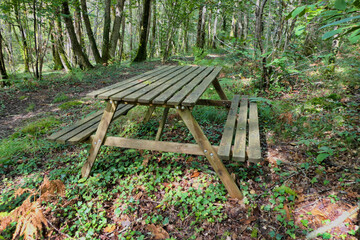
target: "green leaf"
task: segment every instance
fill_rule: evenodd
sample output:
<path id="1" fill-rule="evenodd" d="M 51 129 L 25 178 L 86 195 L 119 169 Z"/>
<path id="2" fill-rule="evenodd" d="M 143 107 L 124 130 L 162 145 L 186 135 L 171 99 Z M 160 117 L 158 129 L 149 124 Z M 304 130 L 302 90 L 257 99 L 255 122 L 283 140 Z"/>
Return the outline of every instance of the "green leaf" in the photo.
<path id="1" fill-rule="evenodd" d="M 82 183 L 86 181 L 88 179 L 86 178 L 82 178 L 78 180 L 78 183 Z"/>
<path id="2" fill-rule="evenodd" d="M 345 1 L 346 0 L 336 0 L 335 3 L 335 8 L 339 10 L 345 10 L 347 5 Z"/>
<path id="3" fill-rule="evenodd" d="M 353 37 L 351 37 L 350 36 L 349 41 L 354 44 L 355 43 L 359 41 L 360 39 L 360 34 Z"/>
<path id="4" fill-rule="evenodd" d="M 334 22 L 323 26 L 318 29 L 322 29 L 326 27 L 332 26 L 339 25 L 346 22 L 356 19 L 359 19 L 360 18 L 360 14 L 359 16 L 356 16 L 347 18 L 337 21 Z"/>
<path id="5" fill-rule="evenodd" d="M 341 32 L 341 29 L 337 29 L 335 30 L 334 30 L 324 33 L 322 37 L 322 40 L 324 40 L 328 39 Z"/>
<path id="6" fill-rule="evenodd" d="M 295 31 L 295 35 L 298 36 L 302 34 L 305 30 L 305 26 L 301 25 L 302 26 L 297 27 Z"/>
<path id="7" fill-rule="evenodd" d="M 360 0 L 355 0 L 353 3 L 353 4 L 355 7 L 360 8 Z"/>
<path id="8" fill-rule="evenodd" d="M 322 153 L 318 155 L 316 159 L 317 162 L 320 163 L 329 156 L 331 156 L 327 153 Z"/>
<path id="9" fill-rule="evenodd" d="M 299 15 L 301 16 L 305 13 L 306 6 L 307 5 L 303 6 L 297 8 L 293 11 L 291 15 L 292 17 L 293 18 L 294 18 Z M 304 13 L 302 13 L 303 11 Z"/>

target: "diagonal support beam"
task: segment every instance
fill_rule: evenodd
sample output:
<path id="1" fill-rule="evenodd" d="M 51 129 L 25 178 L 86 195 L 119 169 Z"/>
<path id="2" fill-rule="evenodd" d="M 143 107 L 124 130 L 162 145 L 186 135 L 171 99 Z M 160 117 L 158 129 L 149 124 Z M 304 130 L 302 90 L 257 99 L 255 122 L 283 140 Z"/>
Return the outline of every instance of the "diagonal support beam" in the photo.
<path id="1" fill-rule="evenodd" d="M 164 108 L 163 115 L 159 126 L 155 140 L 155 141 L 159 141 L 161 137 L 167 117 L 169 111 L 169 107 L 165 107 L 167 108 Z"/>
<path id="2" fill-rule="evenodd" d="M 87 160 L 83 166 L 81 171 L 82 175 L 83 178 L 87 178 L 89 175 L 96 158 L 107 132 L 109 126 L 116 110 L 117 106 L 117 102 L 115 101 L 110 100 L 107 104 L 107 105 L 100 122 L 95 135 L 92 142 L 91 143 L 90 154 Z"/>
<path id="3" fill-rule="evenodd" d="M 192 115 L 189 109 L 187 107 L 183 110 L 178 109 L 177 111 L 192 134 L 200 148 L 204 151 L 206 157 L 209 161 L 211 165 L 218 175 L 232 198 L 236 198 L 240 200 L 244 197 L 243 196 L 240 190 L 222 162 L 218 156 L 216 151 L 214 150 L 206 136 L 204 134 L 201 128 L 197 122 Z"/>
<path id="4" fill-rule="evenodd" d="M 154 113 L 155 107 L 156 106 L 150 106 L 150 108 L 149 106 L 145 115 L 144 120 L 143 122 L 146 123 L 150 120 L 150 116 L 151 118 L 153 111 Z"/>
<path id="5" fill-rule="evenodd" d="M 228 99 L 221 87 L 221 86 L 217 78 L 212 82 L 212 83 L 216 91 L 222 100 L 228 100 Z"/>

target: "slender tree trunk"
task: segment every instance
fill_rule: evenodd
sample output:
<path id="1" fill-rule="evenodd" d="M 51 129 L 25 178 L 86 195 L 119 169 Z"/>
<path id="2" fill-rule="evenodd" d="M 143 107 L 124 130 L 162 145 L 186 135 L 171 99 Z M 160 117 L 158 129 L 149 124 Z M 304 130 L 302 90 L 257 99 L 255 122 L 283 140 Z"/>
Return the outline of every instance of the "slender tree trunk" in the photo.
<path id="1" fill-rule="evenodd" d="M 134 58 L 133 62 L 141 62 L 146 60 L 147 56 L 147 50 L 146 52 L 148 36 L 149 19 L 151 7 L 151 0 L 145 0 L 143 1 L 144 5 L 143 13 L 142 17 L 140 33 L 140 37 L 139 46 L 136 57 Z"/>
<path id="2" fill-rule="evenodd" d="M 65 51 L 64 48 L 64 46 L 63 33 L 61 24 L 60 11 L 58 7 L 55 11 L 56 15 L 55 22 L 55 36 L 56 48 L 59 54 L 63 66 L 68 73 L 72 68 Z"/>
<path id="3" fill-rule="evenodd" d="M 131 3 L 129 2 L 129 29 L 130 41 L 129 45 L 130 55 L 130 59 L 132 58 L 133 44 L 133 27 L 132 20 L 133 22 L 132 16 L 132 12 Z"/>
<path id="4" fill-rule="evenodd" d="M 7 81 L 2 81 L 9 78 L 8 77 L 5 66 L 5 62 L 3 52 L 2 53 L 3 48 L 2 44 L 3 38 L 0 30 L 0 73 L 1 77 L 0 86 L 3 87 L 6 85 L 7 85 Z"/>
<path id="5" fill-rule="evenodd" d="M 123 10 L 124 12 L 124 6 L 125 0 L 117 0 L 117 2 L 115 12 L 115 17 L 113 25 L 112 33 L 111 33 L 110 52 L 110 56 L 113 57 L 115 56 L 116 49 L 117 47 L 117 43 L 120 37 L 120 32 L 122 21 L 123 16 L 124 18 Z"/>
<path id="6" fill-rule="evenodd" d="M 15 16 L 20 33 L 21 37 L 21 41 L 22 51 L 24 62 L 24 71 L 26 72 L 30 72 L 30 62 L 29 51 L 26 36 L 24 28 L 20 18 L 19 9 L 19 3 L 14 1 L 14 8 Z"/>
<path id="7" fill-rule="evenodd" d="M 122 27 L 120 39 L 119 54 L 119 61 L 121 64 L 123 53 L 124 40 L 125 30 L 126 30 L 125 27 L 125 15 L 122 19 Z"/>
<path id="8" fill-rule="evenodd" d="M 200 7 L 199 12 L 198 22 L 197 29 L 197 39 L 196 46 L 199 48 L 204 48 L 205 40 L 205 22 L 206 10 L 206 6 L 204 5 Z"/>
<path id="9" fill-rule="evenodd" d="M 104 12 L 105 10 L 104 23 L 103 39 L 102 50 L 102 62 L 106 65 L 110 57 L 110 35 L 111 19 L 110 12 L 111 4 L 111 0 L 105 0 L 105 7 Z"/>
<path id="10" fill-rule="evenodd" d="M 93 67 L 89 61 L 87 56 L 82 50 L 81 46 L 78 41 L 76 37 L 75 29 L 74 28 L 72 19 L 69 8 L 68 1 L 66 0 L 62 2 L 64 21 L 68 32 L 72 47 L 74 54 L 78 57 L 80 65 L 80 67 L 83 67 L 88 69 L 93 68 Z"/>
<path id="11" fill-rule="evenodd" d="M 153 0 L 153 17 L 152 32 L 150 44 L 150 58 L 153 58 L 155 53 L 155 49 L 156 33 L 156 0 Z"/>
<path id="12" fill-rule="evenodd" d="M 34 39 L 35 57 L 35 75 L 36 79 L 40 79 L 39 66 L 39 58 L 41 53 L 40 52 L 40 47 L 37 45 L 40 45 L 37 40 L 38 36 L 37 25 L 37 19 L 36 12 L 37 14 L 36 7 L 36 0 L 34 0 L 33 3 L 33 19 L 34 35 Z"/>
<path id="13" fill-rule="evenodd" d="M 216 44 L 217 28 L 218 20 L 218 16 L 220 12 L 220 8 L 217 8 L 215 15 L 214 22 L 213 30 L 212 41 L 212 46 L 210 46 L 214 49 L 216 49 Z"/>
<path id="14" fill-rule="evenodd" d="M 223 13 L 223 17 L 222 28 L 222 36 L 220 44 L 222 46 L 224 46 L 226 32 L 227 30 L 227 21 L 225 13 Z"/>
<path id="15" fill-rule="evenodd" d="M 75 8 L 74 17 L 75 30 L 77 38 L 83 50 L 84 50 L 85 46 L 83 37 L 82 32 L 82 26 L 81 21 L 82 23 L 81 16 L 81 10 L 79 0 L 75 0 L 74 3 Z"/>
<path id="16" fill-rule="evenodd" d="M 92 30 L 90 20 L 88 14 L 87 5 L 86 0 L 81 0 L 82 15 L 85 26 L 91 49 L 95 60 L 96 64 L 100 64 L 102 61 L 101 62 L 101 57 L 97 46 L 96 41 L 94 37 L 94 34 Z"/>
<path id="17" fill-rule="evenodd" d="M 53 35 L 51 35 L 51 46 L 53 58 L 54 66 L 53 70 L 59 70 L 64 69 L 64 67 L 61 60 L 59 52 L 57 48 L 56 41 Z"/>

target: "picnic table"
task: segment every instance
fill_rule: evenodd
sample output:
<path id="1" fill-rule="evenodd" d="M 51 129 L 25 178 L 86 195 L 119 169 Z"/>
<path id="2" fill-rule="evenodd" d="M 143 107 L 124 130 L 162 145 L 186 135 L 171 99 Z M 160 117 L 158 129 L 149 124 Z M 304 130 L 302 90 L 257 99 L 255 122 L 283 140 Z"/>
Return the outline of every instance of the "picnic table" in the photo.
<path id="1" fill-rule="evenodd" d="M 228 100 L 218 81 L 217 77 L 221 71 L 221 67 L 179 66 L 163 66 L 156 69 L 106 87 L 90 92 L 87 96 L 101 100 L 105 100 L 107 104 L 105 110 L 97 113 L 80 121 L 74 125 L 50 136 L 49 139 L 65 142 L 75 142 L 87 139 L 91 145 L 88 158 L 82 168 L 82 177 L 87 178 L 90 172 L 101 146 L 114 146 L 118 147 L 182 153 L 205 156 L 225 186 L 231 197 L 242 199 L 242 194 L 235 182 L 224 165 L 221 159 L 227 160 L 232 157 L 241 161 L 245 161 L 245 146 L 247 142 L 249 146 L 247 153 L 249 161 L 258 162 L 261 157 L 256 103 L 248 103 L 248 98 L 236 95 L 232 101 Z M 116 118 L 124 114 L 137 105 L 149 106 L 144 120 L 148 120 L 155 108 L 163 108 L 163 114 L 155 140 L 131 139 L 122 137 L 106 136 L 110 123 Z M 213 146 L 208 139 L 192 114 L 192 109 L 198 105 L 221 106 L 229 108 L 229 113 L 222 138 L 219 146 Z M 166 120 L 169 108 L 175 108 L 177 112 L 195 139 L 196 144 L 160 141 L 161 136 Z M 221 100 L 199 99 L 210 85 L 214 87 Z M 249 141 L 246 140 L 247 124 L 249 121 Z M 89 135 L 96 130 L 95 135 Z M 247 115 L 249 107 L 249 120 Z"/>

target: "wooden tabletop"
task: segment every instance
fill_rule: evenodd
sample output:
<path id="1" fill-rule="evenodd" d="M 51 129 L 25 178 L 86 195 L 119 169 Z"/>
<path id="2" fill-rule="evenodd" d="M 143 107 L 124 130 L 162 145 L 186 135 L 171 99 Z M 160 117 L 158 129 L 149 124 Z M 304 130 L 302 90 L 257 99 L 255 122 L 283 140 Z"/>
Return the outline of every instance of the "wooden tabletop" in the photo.
<path id="1" fill-rule="evenodd" d="M 89 93 L 87 96 L 94 98 L 109 100 L 109 99 L 130 104 L 159 105 L 174 106 L 184 105 L 182 106 L 194 106 L 202 94 L 215 79 L 221 71 L 221 67 L 179 66 L 163 66 L 153 70 L 134 77 Z"/>

